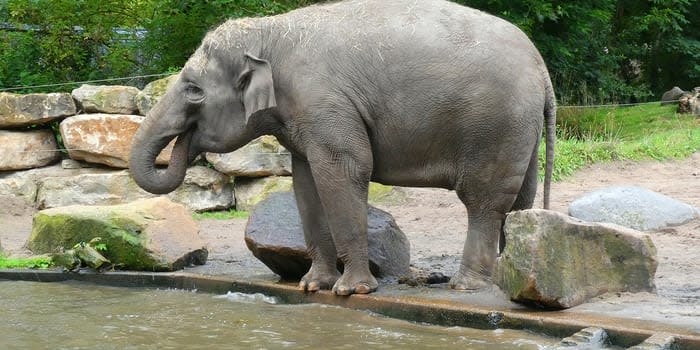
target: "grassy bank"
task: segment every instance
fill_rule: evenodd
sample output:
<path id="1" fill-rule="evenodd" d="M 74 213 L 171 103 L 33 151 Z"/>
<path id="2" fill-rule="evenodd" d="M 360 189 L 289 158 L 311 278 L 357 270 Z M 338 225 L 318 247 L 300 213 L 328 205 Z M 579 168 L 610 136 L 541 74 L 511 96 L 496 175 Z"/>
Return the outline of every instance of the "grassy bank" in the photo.
<path id="1" fill-rule="evenodd" d="M 700 118 L 691 115 L 675 113 L 677 105 L 662 105 L 652 104 L 627 107 L 591 108 L 562 108 L 558 110 L 557 123 L 557 138 L 555 155 L 554 180 L 560 180 L 571 175 L 577 170 L 594 163 L 617 160 L 660 160 L 685 158 L 700 150 Z M 540 176 L 543 177 L 544 155 L 544 143 L 540 148 Z"/>

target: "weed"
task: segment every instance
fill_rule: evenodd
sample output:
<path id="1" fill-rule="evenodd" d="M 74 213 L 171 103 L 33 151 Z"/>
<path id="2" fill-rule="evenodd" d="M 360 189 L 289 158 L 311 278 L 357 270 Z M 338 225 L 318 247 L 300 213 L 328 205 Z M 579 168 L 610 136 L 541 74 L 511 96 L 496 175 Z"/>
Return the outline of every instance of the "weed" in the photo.
<path id="1" fill-rule="evenodd" d="M 53 261 L 50 257 L 42 256 L 33 257 L 25 258 L 8 258 L 0 254 L 0 269 L 25 268 L 41 269 L 45 269 L 53 266 Z"/>
<path id="2" fill-rule="evenodd" d="M 236 211 L 235 209 L 231 209 L 227 211 L 216 211 L 196 213 L 192 215 L 195 220 L 214 219 L 220 220 L 239 219 L 244 219 L 249 217 L 249 213 L 245 211 Z"/>

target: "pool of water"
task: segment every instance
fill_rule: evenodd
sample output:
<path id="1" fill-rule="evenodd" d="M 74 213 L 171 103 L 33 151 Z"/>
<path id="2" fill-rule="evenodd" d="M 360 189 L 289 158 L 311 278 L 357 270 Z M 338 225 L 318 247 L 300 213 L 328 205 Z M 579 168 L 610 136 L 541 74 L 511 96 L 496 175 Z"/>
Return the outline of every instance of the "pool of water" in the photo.
<path id="1" fill-rule="evenodd" d="M 0 281 L 0 349 L 283 349 L 353 349 L 360 348 L 383 349 L 444 349 L 449 348 L 472 349 L 544 349 L 557 343 L 557 339 L 515 330 L 480 330 L 458 327 L 443 327 L 397 320 L 371 313 L 315 304 L 293 305 L 278 304 L 275 299 L 267 296 L 234 293 L 215 295 L 179 290 L 137 289 L 100 286 L 76 282 L 51 283 Z"/>

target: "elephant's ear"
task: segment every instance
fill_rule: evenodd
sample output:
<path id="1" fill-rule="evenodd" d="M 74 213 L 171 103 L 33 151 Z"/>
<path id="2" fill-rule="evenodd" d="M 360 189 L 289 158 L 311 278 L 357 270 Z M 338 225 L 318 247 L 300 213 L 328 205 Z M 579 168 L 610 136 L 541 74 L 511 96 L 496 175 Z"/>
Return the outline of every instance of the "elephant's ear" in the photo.
<path id="1" fill-rule="evenodd" d="M 258 58 L 248 53 L 245 54 L 246 64 L 246 68 L 240 78 L 238 84 L 244 88 L 243 95 L 243 102 L 245 109 L 245 119 L 247 123 L 251 115 L 258 111 L 269 108 L 276 107 L 276 102 L 274 90 L 274 86 L 271 67 L 268 61 Z"/>

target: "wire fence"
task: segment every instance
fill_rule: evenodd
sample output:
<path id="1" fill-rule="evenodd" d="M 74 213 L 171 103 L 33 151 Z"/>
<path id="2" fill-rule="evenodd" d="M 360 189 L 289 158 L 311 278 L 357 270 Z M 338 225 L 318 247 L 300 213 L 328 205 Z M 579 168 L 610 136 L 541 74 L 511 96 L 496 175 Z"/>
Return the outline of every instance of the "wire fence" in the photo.
<path id="1" fill-rule="evenodd" d="M 0 88 L 0 92 L 23 90 L 63 86 L 96 83 L 133 80 L 139 79 L 161 77 L 171 75 L 176 73 L 161 73 L 157 74 L 139 75 L 125 77 L 100 79 L 96 80 L 90 80 L 59 83 L 35 85 L 29 85 L 4 88 Z M 608 104 L 584 105 L 563 105 L 557 106 L 557 109 L 574 109 L 597 108 L 606 108 L 623 107 L 652 104 L 677 102 L 680 100 L 676 99 L 677 100 L 644 102 L 634 103 Z"/>
<path id="2" fill-rule="evenodd" d="M 0 88 L 0 92 L 23 90 L 41 88 L 54 87 L 94 83 L 99 83 L 140 79 L 161 77 L 175 74 L 173 73 L 161 73 L 157 74 L 139 75 L 126 77 L 102 79 L 48 84 L 34 85 L 18 86 L 6 88 Z M 665 103 L 674 103 L 679 101 L 677 98 L 676 100 L 643 102 L 635 103 L 609 104 L 585 105 L 563 105 L 557 106 L 557 110 L 570 109 L 583 109 L 629 107 L 633 106 L 646 105 Z M 30 153 L 61 152 L 94 152 L 94 149 L 65 148 L 63 149 L 51 149 L 41 150 L 19 151 L 12 152 L 18 154 Z M 285 154 L 289 152 L 258 152 L 253 154 L 263 155 L 268 154 Z"/>
<path id="3" fill-rule="evenodd" d="M 84 84 L 97 83 L 120 81 L 133 80 L 140 79 L 157 77 L 161 77 L 174 74 L 172 73 L 161 73 L 157 74 L 139 75 L 129 77 L 111 78 L 102 79 L 94 80 L 90 80 L 71 82 L 48 84 L 34 85 L 18 86 L 6 88 L 0 88 L 0 92 L 23 90 L 43 88 L 52 87 L 58 87 L 63 86 Z"/>

